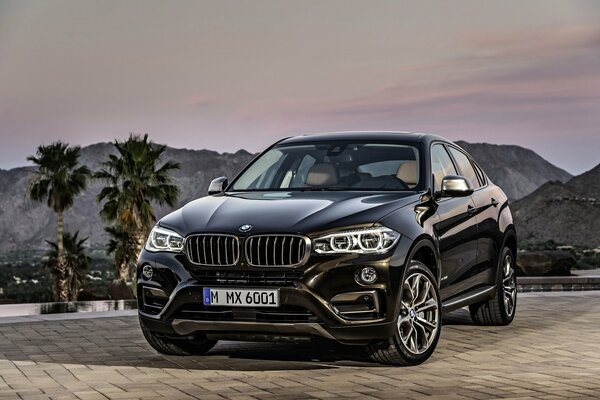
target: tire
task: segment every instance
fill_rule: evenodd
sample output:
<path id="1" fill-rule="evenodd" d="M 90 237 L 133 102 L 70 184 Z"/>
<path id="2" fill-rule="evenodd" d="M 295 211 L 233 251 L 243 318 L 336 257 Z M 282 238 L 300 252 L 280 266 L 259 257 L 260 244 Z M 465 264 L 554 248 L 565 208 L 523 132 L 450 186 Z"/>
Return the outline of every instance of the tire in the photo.
<path id="1" fill-rule="evenodd" d="M 474 304 L 469 306 L 471 317 L 474 323 L 478 325 L 489 326 L 502 326 L 509 325 L 513 320 L 515 315 L 517 302 L 516 273 L 515 275 L 515 258 L 510 248 L 504 247 L 500 253 L 497 276 L 496 289 L 492 298 L 486 301 Z"/>
<path id="2" fill-rule="evenodd" d="M 442 321 L 442 306 L 436 279 L 428 267 L 418 261 L 412 261 L 406 271 L 400 292 L 400 305 L 397 311 L 397 321 L 394 336 L 386 340 L 378 341 L 368 345 L 367 351 L 372 359 L 378 363 L 402 366 L 418 365 L 424 362 L 433 354 L 441 333 Z M 418 279 L 418 287 L 414 285 Z"/>
<path id="3" fill-rule="evenodd" d="M 217 341 L 206 339 L 205 335 L 201 333 L 196 333 L 193 337 L 172 338 L 150 331 L 145 325 L 142 319 L 139 320 L 142 332 L 146 340 L 151 347 L 160 353 L 166 355 L 182 356 L 197 355 L 201 355 L 206 353 L 216 345 Z"/>

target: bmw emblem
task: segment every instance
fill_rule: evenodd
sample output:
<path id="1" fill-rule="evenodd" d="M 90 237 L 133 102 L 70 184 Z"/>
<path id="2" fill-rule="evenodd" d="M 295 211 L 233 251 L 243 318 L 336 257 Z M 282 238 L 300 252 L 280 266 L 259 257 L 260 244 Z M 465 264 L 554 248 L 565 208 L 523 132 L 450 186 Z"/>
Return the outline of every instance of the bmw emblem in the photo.
<path id="1" fill-rule="evenodd" d="M 250 232 L 248 231 L 252 230 L 253 226 L 249 224 L 246 224 L 239 227 L 239 229 L 240 232 Z"/>

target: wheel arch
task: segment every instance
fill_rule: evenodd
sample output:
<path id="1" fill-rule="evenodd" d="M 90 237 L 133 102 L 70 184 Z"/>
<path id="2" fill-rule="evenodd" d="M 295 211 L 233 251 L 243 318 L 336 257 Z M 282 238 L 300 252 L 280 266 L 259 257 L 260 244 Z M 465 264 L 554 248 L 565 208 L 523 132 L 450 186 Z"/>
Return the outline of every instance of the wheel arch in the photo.
<path id="1" fill-rule="evenodd" d="M 515 258 L 516 260 L 517 254 L 517 238 L 516 231 L 514 227 L 515 226 L 510 225 L 506 230 L 504 236 L 502 247 L 503 249 L 506 245 L 512 251 Z"/>
<path id="2" fill-rule="evenodd" d="M 412 261 L 417 261 L 430 271 L 437 282 L 438 299 L 440 303 L 440 324 L 442 313 L 441 298 L 439 291 L 441 270 L 440 265 L 440 257 L 436 242 L 432 237 L 426 234 L 423 234 L 415 239 L 408 251 L 406 257 L 400 283 L 396 294 L 394 314 L 397 316 L 399 312 L 404 288 L 402 284 L 404 281 Z"/>
<path id="3" fill-rule="evenodd" d="M 424 264 L 428 268 L 430 269 L 436 279 L 438 287 L 440 286 L 441 273 L 439 252 L 432 238 L 424 235 L 415 240 L 413 245 L 408 254 L 406 263 L 407 267 L 411 260 L 418 261 Z M 404 273 L 403 278 L 404 280 Z"/>

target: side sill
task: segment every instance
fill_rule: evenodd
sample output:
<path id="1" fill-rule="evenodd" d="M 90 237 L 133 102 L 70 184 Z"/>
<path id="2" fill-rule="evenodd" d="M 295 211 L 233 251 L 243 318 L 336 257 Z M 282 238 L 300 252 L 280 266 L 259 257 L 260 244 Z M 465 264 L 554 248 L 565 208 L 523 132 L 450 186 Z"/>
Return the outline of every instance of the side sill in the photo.
<path id="1" fill-rule="evenodd" d="M 495 292 L 495 286 L 484 286 L 470 291 L 459 296 L 450 299 L 443 303 L 442 308 L 443 314 L 463 307 L 478 302 L 487 300 L 493 296 Z"/>

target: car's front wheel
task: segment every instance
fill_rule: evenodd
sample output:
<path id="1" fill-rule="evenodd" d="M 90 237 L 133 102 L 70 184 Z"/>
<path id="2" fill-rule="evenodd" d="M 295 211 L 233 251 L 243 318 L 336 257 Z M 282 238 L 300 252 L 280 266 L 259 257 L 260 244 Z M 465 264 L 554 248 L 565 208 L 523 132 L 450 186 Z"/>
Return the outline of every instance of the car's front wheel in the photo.
<path id="1" fill-rule="evenodd" d="M 152 331 L 145 325 L 143 320 L 140 318 L 140 325 L 143 335 L 150 346 L 160 353 L 167 355 L 183 356 L 194 355 L 200 355 L 204 354 L 214 347 L 217 341 L 213 340 L 208 340 L 203 334 L 199 333 L 189 337 L 174 338 L 168 337 Z"/>
<path id="2" fill-rule="evenodd" d="M 368 351 L 372 359 L 380 363 L 395 365 L 417 365 L 427 360 L 434 351 L 440 335 L 442 323 L 441 302 L 436 279 L 430 269 L 420 262 L 412 261 L 406 272 L 403 283 L 395 333 L 390 339 L 373 343 L 368 346 Z"/>
<path id="3" fill-rule="evenodd" d="M 515 259 L 511 249 L 505 246 L 500 254 L 497 276 L 495 295 L 489 300 L 484 302 L 474 304 L 469 306 L 472 319 L 478 325 L 496 326 L 507 325 L 511 323 L 515 316 L 517 299 L 517 287 L 515 269 Z"/>

